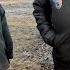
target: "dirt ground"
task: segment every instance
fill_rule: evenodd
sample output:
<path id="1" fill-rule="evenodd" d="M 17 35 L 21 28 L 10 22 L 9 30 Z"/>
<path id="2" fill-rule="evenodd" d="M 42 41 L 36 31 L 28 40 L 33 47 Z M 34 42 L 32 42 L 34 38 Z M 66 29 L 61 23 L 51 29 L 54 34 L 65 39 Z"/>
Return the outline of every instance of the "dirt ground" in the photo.
<path id="1" fill-rule="evenodd" d="M 53 66 L 53 63 L 51 55 L 52 48 L 43 42 L 43 41 L 37 29 L 36 28 L 36 23 L 34 18 L 32 14 L 33 10 L 32 4 L 33 0 L 17 0 L 19 1 L 15 0 L 2 0 L 2 1 L 0 0 L 0 2 L 3 6 L 6 12 L 7 21 L 9 26 L 10 30 L 14 45 L 14 57 L 11 61 L 11 64 L 9 70 L 52 70 Z"/>

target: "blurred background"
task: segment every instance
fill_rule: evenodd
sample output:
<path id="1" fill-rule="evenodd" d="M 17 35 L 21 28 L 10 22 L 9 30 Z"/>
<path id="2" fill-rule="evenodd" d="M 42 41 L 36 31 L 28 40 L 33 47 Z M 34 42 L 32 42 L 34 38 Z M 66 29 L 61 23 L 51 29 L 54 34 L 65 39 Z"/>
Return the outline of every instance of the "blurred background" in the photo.
<path id="1" fill-rule="evenodd" d="M 7 20 L 7 22 L 9 26 L 10 31 L 14 44 L 14 51 L 13 49 L 14 54 L 14 58 L 11 60 L 11 64 L 9 69 L 7 70 L 52 70 L 53 68 L 53 62 L 51 54 L 52 48 L 48 45 L 44 43 L 37 29 L 36 28 L 36 23 L 32 13 L 33 11 L 33 5 L 32 7 L 33 0 L 0 0 L 0 5 L 1 3 L 4 9 L 5 9 Z"/>

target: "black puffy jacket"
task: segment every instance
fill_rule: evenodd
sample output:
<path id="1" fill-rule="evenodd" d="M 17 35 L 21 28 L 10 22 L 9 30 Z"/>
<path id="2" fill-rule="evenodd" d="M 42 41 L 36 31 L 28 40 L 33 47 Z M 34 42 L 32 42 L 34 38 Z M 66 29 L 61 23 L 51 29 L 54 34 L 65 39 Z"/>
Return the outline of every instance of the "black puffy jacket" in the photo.
<path id="1" fill-rule="evenodd" d="M 53 38 L 54 40 L 55 35 L 54 30 L 52 26 L 51 19 L 51 9 L 52 11 L 51 7 L 50 2 L 49 0 L 34 0 L 33 7 L 34 5 L 34 12 L 33 13 L 36 19 L 37 25 L 37 27 L 40 32 L 41 36 L 42 36 L 44 41 L 49 44 L 51 45 L 52 43 Z"/>
<path id="2" fill-rule="evenodd" d="M 36 19 L 37 25 L 38 30 L 39 30 L 42 37 L 45 42 L 50 45 L 54 47 L 53 48 L 55 52 L 54 54 L 56 55 L 54 56 L 60 60 L 70 62 L 70 0 L 62 0 L 63 2 L 63 4 L 61 8 L 59 9 L 55 9 L 57 8 L 52 7 L 51 0 L 34 0 L 33 5 L 34 9 L 33 13 Z"/>

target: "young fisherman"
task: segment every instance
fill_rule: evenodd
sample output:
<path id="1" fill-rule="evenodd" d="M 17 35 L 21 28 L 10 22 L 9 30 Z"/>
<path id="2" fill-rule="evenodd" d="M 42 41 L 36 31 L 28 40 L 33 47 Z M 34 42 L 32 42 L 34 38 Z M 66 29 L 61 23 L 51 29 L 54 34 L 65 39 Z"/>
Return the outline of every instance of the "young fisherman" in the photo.
<path id="1" fill-rule="evenodd" d="M 70 0 L 34 0 L 33 4 L 34 10 L 33 14 L 34 14 L 37 24 L 37 27 L 40 32 L 41 35 L 45 43 L 46 43 L 52 46 L 53 48 L 53 52 L 52 52 L 54 64 L 54 70 L 70 70 Z"/>

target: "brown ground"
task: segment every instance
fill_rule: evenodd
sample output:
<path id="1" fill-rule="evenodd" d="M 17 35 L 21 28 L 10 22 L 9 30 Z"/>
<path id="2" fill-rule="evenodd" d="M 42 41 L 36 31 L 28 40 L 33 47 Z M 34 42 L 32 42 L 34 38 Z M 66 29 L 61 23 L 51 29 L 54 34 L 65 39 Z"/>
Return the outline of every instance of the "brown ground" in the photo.
<path id="1" fill-rule="evenodd" d="M 1 3 L 6 11 L 7 21 L 9 25 L 11 34 L 14 44 L 14 57 L 11 61 L 11 66 L 9 70 L 51 70 L 53 66 L 51 65 L 53 64 L 51 56 L 51 52 L 52 48 L 49 47 L 51 46 L 46 45 L 42 40 L 39 34 L 39 33 L 36 28 L 36 24 L 34 18 L 32 14 L 33 9 L 32 4 L 33 0 L 17 0 L 19 1 L 15 0 L 2 0 L 2 1 L 0 0 Z"/>

